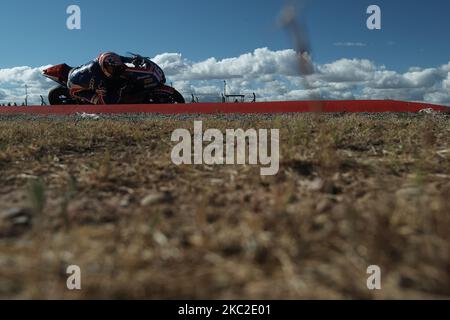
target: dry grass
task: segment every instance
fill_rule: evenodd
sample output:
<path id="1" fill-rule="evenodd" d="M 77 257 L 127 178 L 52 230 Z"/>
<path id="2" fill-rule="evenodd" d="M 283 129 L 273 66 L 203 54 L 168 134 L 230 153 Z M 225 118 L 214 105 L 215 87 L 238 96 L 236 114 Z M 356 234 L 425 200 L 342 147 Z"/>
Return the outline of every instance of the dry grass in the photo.
<path id="1" fill-rule="evenodd" d="M 281 172 L 276 177 L 260 177 L 258 167 L 242 166 L 174 166 L 170 160 L 171 147 L 170 134 L 176 128 L 193 128 L 193 120 L 178 121 L 158 119 L 137 121 L 4 121 L 0 122 L 0 214 L 12 208 L 21 208 L 30 219 L 29 223 L 14 224 L 6 219 L 0 220 L 0 298 L 190 298 L 274 299 L 327 298 L 450 298 L 450 117 L 389 115 L 380 117 L 361 115 L 325 116 L 300 115 L 266 120 L 247 118 L 227 121 L 205 118 L 204 128 L 281 128 Z M 81 266 L 83 291 L 69 292 L 66 288 L 66 267 L 73 264 Z M 382 267 L 382 290 L 374 292 L 366 288 L 366 268 L 373 263 Z"/>

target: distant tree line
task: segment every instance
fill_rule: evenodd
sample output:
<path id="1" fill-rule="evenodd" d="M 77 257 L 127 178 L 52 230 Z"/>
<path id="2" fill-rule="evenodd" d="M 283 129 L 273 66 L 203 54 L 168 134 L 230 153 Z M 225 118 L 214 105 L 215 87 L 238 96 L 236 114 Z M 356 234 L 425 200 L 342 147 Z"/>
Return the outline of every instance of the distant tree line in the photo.
<path id="1" fill-rule="evenodd" d="M 15 107 L 19 106 L 18 102 L 2 102 L 0 105 L 1 106 L 6 107 L 4 106 L 11 107 Z M 47 105 L 47 104 L 43 96 L 41 94 L 40 98 L 41 102 L 41 106 L 43 106 Z M 26 104 L 27 103 L 23 102 L 19 104 L 22 106 L 26 106 Z"/>
<path id="2" fill-rule="evenodd" d="M 19 105 L 15 102 L 13 103 L 9 102 L 7 103 L 1 103 L 0 106 L 17 106 Z M 21 105 L 21 106 L 25 106 L 25 105 L 24 101 Z"/>

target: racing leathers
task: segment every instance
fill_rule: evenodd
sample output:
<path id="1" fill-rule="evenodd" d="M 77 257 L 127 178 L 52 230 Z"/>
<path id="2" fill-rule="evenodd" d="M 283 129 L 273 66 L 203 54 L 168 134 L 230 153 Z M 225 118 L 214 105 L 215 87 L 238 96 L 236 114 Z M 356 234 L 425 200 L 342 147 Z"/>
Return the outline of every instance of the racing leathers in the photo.
<path id="1" fill-rule="evenodd" d="M 124 89 L 130 84 L 136 81 L 144 80 L 146 88 L 152 88 L 166 82 L 164 73 L 159 66 L 152 62 L 144 68 L 126 68 L 122 75 L 117 78 L 110 78 L 105 75 L 102 70 L 97 59 L 83 65 L 72 69 L 69 75 L 68 86 L 71 95 L 75 98 L 80 100 L 85 103 L 94 104 L 117 104 L 122 102 L 122 94 Z M 125 57 L 121 57 L 124 63 L 133 63 L 134 59 Z"/>

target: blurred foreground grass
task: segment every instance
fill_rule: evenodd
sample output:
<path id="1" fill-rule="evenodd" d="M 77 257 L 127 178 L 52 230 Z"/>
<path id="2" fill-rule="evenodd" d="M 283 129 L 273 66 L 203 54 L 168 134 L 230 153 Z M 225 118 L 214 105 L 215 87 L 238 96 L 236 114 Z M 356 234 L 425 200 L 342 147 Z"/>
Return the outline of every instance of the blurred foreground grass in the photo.
<path id="1" fill-rule="evenodd" d="M 445 116 L 381 115 L 352 115 L 332 116 L 298 115 L 272 118 L 243 117 L 226 120 L 204 118 L 204 128 L 280 128 L 281 161 L 279 175 L 272 177 L 261 177 L 257 166 L 174 166 L 170 160 L 172 131 L 177 128 L 193 129 L 193 120 L 150 119 L 137 121 L 125 120 L 76 121 L 64 120 L 17 121 L 0 121 L 0 298 L 229 298 L 233 299 L 368 298 L 450 298 L 450 118 Z M 70 293 L 66 288 L 66 267 L 78 264 L 82 270 L 82 291 Z M 376 264 L 382 268 L 382 291 L 368 291 L 366 267 Z"/>

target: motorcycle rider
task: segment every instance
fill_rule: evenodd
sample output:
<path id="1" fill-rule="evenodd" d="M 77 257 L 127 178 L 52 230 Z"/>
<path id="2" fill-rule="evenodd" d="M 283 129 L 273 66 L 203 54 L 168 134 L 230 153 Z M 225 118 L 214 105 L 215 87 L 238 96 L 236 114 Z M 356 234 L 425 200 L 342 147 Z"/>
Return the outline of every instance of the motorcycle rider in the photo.
<path id="1" fill-rule="evenodd" d="M 135 81 L 145 79 L 145 88 L 152 88 L 165 83 L 166 81 L 164 73 L 161 68 L 154 63 L 147 65 L 145 69 L 136 69 L 128 68 L 127 63 L 133 63 L 136 67 L 138 63 L 138 57 L 129 58 L 121 56 L 112 52 L 101 53 L 98 58 L 84 65 L 75 68 L 69 73 L 68 86 L 70 94 L 74 97 L 90 104 L 116 104 L 121 102 L 122 92 L 127 85 Z"/>

